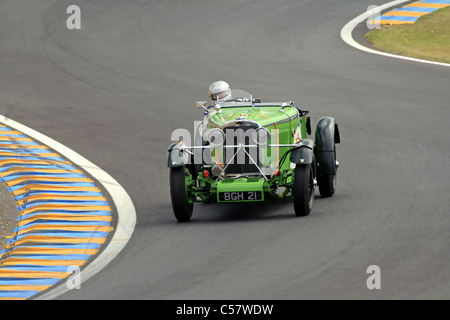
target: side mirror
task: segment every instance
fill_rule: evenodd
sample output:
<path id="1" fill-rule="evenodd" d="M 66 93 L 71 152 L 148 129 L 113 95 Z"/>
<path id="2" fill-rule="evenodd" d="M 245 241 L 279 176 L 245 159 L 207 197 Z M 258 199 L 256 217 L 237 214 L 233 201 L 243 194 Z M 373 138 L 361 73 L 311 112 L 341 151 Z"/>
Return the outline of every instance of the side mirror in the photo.
<path id="1" fill-rule="evenodd" d="M 209 102 L 205 101 L 197 101 L 196 103 L 196 107 L 198 108 L 202 108 L 206 110 L 207 108 L 207 103 Z"/>

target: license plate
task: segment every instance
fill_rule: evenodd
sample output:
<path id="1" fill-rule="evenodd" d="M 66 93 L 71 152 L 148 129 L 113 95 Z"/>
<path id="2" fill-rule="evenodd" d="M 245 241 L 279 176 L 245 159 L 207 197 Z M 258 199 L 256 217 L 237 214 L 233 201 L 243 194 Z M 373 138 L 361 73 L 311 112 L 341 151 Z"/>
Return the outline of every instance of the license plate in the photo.
<path id="1" fill-rule="evenodd" d="M 223 202 L 230 201 L 256 201 L 261 200 L 263 199 L 261 191 L 241 191 L 237 192 L 220 192 L 219 195 L 219 201 Z"/>

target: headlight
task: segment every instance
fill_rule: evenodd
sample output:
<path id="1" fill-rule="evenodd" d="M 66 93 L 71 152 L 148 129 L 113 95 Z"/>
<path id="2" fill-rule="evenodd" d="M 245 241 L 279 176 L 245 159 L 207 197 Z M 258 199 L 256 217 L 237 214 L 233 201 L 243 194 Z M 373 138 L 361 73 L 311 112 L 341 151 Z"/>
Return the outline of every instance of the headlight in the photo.
<path id="1" fill-rule="evenodd" d="M 207 135 L 207 139 L 212 147 L 222 147 L 224 143 L 225 139 L 225 135 L 224 131 L 218 128 L 214 128 L 209 131 Z"/>
<path id="2" fill-rule="evenodd" d="M 257 144 L 260 146 L 267 146 L 269 143 L 271 136 L 271 135 L 268 129 L 263 127 L 259 127 L 261 128 L 257 128 L 252 134 L 252 137 L 256 144 Z"/>

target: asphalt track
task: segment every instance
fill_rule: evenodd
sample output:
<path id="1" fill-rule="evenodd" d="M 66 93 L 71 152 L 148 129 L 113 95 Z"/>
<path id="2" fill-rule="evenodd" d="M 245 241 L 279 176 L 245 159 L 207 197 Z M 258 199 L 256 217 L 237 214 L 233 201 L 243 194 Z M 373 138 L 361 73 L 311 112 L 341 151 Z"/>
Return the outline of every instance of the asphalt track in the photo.
<path id="1" fill-rule="evenodd" d="M 72 290 L 58 298 L 66 299 L 450 299 L 449 220 L 450 137 L 448 133 L 450 114 L 450 69 L 368 54 L 348 46 L 340 37 L 341 27 L 372 5 L 386 1 L 317 0 L 203 1 L 151 1 L 99 0 L 93 1 L 7 0 L 0 2 L 0 113 L 49 136 L 81 154 L 114 177 L 131 196 L 137 212 L 136 230 L 127 246 L 105 269 L 83 284 L 81 290 Z M 317 197 L 310 217 L 296 218 L 288 201 L 258 205 L 196 205 L 192 222 L 178 225 L 173 216 L 170 201 L 166 153 L 172 131 L 177 128 L 193 129 L 193 122 L 202 118 L 193 102 L 206 98 L 208 85 L 215 80 L 224 80 L 265 100 L 293 100 L 310 111 L 314 123 L 322 115 L 334 115 L 340 124 L 342 143 L 338 149 L 340 168 L 337 193 L 332 199 Z M 66 9 L 71 3 L 81 6 L 81 30 L 68 30 Z M 381 269 L 381 290 L 368 290 L 366 268 L 377 264 Z"/>

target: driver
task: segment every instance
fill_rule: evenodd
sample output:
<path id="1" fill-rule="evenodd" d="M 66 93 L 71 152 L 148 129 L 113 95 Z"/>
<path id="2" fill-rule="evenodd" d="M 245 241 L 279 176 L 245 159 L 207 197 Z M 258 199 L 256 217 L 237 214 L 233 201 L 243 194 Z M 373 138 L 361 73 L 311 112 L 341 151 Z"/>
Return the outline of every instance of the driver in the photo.
<path id="1" fill-rule="evenodd" d="M 232 98 L 231 89 L 228 83 L 224 81 L 216 81 L 211 84 L 209 88 L 209 98 L 214 102 L 221 102 L 225 101 L 233 99 Z"/>

